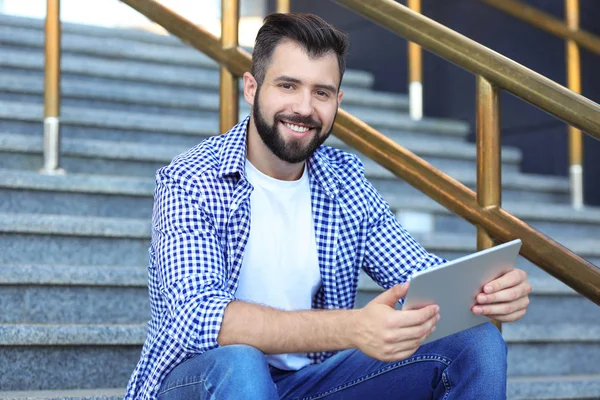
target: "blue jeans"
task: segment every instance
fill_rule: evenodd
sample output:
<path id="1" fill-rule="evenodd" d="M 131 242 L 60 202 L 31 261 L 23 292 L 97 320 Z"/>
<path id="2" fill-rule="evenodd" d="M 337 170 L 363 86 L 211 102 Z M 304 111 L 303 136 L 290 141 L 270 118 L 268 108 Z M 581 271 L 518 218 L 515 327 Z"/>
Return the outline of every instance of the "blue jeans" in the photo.
<path id="1" fill-rule="evenodd" d="M 373 359 L 354 349 L 342 351 L 320 364 L 310 365 L 297 371 L 283 371 L 269 366 L 262 352 L 251 346 L 241 345 L 225 346 L 188 359 L 176 367 L 165 379 L 159 393 L 159 400 L 220 400 L 325 399 L 329 400 L 338 399 L 412 399 L 506 399 L 507 348 L 503 338 L 496 328 L 489 322 L 478 326 L 421 346 L 414 355 L 407 359 L 389 363 Z"/>

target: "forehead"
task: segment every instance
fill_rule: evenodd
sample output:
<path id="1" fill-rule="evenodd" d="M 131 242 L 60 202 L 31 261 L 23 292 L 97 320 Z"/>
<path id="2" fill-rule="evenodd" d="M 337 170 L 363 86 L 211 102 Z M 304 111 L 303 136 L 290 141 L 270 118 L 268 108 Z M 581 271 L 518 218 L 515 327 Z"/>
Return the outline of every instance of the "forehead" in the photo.
<path id="1" fill-rule="evenodd" d="M 277 45 L 272 55 L 271 62 L 267 68 L 266 75 L 266 79 L 273 79 L 283 75 L 292 77 L 308 83 L 332 85 L 338 87 L 340 79 L 339 67 L 337 57 L 333 51 L 327 53 L 317 58 L 310 57 L 304 48 L 300 45 L 291 41 L 283 41 Z"/>

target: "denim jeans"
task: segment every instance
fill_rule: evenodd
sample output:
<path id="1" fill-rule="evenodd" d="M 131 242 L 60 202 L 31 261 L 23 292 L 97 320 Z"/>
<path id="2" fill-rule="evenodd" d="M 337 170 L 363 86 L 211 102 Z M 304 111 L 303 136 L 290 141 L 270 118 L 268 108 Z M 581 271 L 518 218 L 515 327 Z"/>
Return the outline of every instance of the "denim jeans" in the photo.
<path id="1" fill-rule="evenodd" d="M 327 399 L 366 399 L 371 400 L 388 399 L 506 399 L 507 348 L 503 338 L 496 328 L 489 322 L 478 326 L 421 346 L 414 355 L 407 359 L 389 363 L 376 360 L 355 349 L 342 351 L 320 364 L 310 365 L 297 371 L 283 371 L 269 366 L 262 352 L 251 346 L 241 345 L 224 346 L 193 357 L 178 365 L 165 379 L 159 393 L 159 400 L 216 400 Z"/>

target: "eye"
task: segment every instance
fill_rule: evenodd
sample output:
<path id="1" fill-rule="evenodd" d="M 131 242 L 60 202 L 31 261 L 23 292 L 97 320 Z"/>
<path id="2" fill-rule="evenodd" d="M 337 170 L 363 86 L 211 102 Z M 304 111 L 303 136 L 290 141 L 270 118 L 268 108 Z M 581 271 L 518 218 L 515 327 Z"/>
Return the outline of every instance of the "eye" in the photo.
<path id="1" fill-rule="evenodd" d="M 319 90 L 316 92 L 317 96 L 325 98 L 329 97 L 329 93 L 325 91 L 321 90 Z"/>
<path id="2" fill-rule="evenodd" d="M 283 83 L 278 86 L 284 89 L 289 90 L 290 90 L 294 88 L 294 86 L 292 84 L 288 83 Z"/>

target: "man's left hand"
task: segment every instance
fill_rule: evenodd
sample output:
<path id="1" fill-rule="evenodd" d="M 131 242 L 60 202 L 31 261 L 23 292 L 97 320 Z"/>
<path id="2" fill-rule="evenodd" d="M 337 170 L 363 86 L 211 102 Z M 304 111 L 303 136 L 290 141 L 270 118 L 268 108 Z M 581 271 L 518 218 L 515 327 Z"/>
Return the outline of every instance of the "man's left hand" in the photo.
<path id="1" fill-rule="evenodd" d="M 471 309 L 474 314 L 483 315 L 501 322 L 513 322 L 523 317 L 529 304 L 529 294 L 532 288 L 527 279 L 527 273 L 519 269 L 514 269 L 504 275 L 484 285 L 483 292 L 477 295 L 476 300 L 477 304 Z"/>

